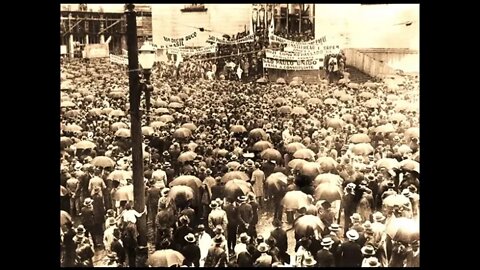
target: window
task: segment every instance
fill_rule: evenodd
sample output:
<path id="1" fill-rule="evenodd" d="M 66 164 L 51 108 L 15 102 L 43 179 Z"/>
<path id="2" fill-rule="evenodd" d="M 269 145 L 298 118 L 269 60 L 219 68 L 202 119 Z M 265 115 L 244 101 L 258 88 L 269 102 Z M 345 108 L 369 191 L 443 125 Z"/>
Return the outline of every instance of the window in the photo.
<path id="1" fill-rule="evenodd" d="M 183 9 L 180 10 L 183 12 L 205 12 L 208 10 L 206 9 L 204 4 L 191 4 L 189 5 L 185 5 Z"/>

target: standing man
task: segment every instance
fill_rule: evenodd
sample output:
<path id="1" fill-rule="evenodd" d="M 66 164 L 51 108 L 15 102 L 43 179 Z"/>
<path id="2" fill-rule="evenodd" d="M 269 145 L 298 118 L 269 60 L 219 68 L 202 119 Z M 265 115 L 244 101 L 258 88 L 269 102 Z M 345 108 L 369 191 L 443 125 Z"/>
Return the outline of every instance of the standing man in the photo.
<path id="1" fill-rule="evenodd" d="M 246 204 L 247 198 L 246 196 L 240 196 L 236 199 L 239 204 L 238 209 L 238 219 L 239 223 L 238 232 L 240 234 L 244 232 L 248 233 L 248 229 L 253 220 L 253 209 L 251 205 L 247 203 Z"/>
<path id="2" fill-rule="evenodd" d="M 348 230 L 346 235 L 349 241 L 342 244 L 339 248 L 339 252 L 341 257 L 340 266 L 345 267 L 361 267 L 362 260 L 363 258 L 360 245 L 356 241 L 359 237 L 358 231 L 353 230 Z"/>
<path id="3" fill-rule="evenodd" d="M 224 209 L 226 213 L 228 222 L 227 227 L 227 244 L 229 251 L 233 251 L 229 253 L 233 253 L 234 248 L 236 243 L 236 238 L 239 222 L 238 217 L 238 213 L 237 208 L 234 204 L 234 203 L 231 199 L 227 199 L 227 203 L 224 207 Z"/>
<path id="4" fill-rule="evenodd" d="M 253 190 L 257 198 L 257 202 L 259 203 L 260 207 L 263 207 L 264 189 L 265 177 L 265 173 L 260 169 L 260 165 L 257 161 L 257 163 L 255 163 L 255 169 L 252 174 L 251 181 L 252 186 L 253 184 Z"/>

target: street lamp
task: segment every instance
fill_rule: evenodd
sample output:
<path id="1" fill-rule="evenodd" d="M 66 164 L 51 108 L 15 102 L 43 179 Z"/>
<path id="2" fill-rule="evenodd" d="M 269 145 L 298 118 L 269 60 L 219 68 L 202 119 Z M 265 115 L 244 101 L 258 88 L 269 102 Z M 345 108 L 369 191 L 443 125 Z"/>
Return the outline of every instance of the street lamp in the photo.
<path id="1" fill-rule="evenodd" d="M 150 108 L 151 92 L 153 91 L 153 87 L 150 82 L 151 70 L 155 62 L 156 52 L 156 47 L 150 43 L 146 41 L 139 50 L 138 60 L 140 65 L 143 70 L 144 79 L 141 83 L 141 89 L 145 92 L 146 104 L 146 119 L 147 125 L 150 124 Z"/>

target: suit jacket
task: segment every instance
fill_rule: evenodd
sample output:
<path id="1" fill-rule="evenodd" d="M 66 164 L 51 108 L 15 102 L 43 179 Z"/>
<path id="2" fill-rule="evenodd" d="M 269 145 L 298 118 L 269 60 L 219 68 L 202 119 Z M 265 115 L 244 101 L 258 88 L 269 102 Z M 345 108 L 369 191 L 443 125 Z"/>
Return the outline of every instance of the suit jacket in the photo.
<path id="1" fill-rule="evenodd" d="M 335 261 L 334 256 L 331 252 L 327 250 L 322 248 L 322 249 L 318 251 L 315 258 L 317 262 L 317 267 L 335 267 Z"/>
<path id="2" fill-rule="evenodd" d="M 221 225 L 224 230 L 225 230 L 228 223 L 228 220 L 227 215 L 225 211 L 221 209 L 216 209 L 211 211 L 208 217 L 208 224 L 209 228 L 213 230 L 217 225 Z"/>
<path id="3" fill-rule="evenodd" d="M 227 257 L 224 249 L 220 248 L 221 247 L 213 246 L 215 247 L 211 247 L 208 251 L 207 258 L 206 256 L 204 267 L 226 267 L 227 259 Z"/>
<path id="4" fill-rule="evenodd" d="M 243 203 L 239 206 L 238 207 L 238 216 L 239 224 L 244 224 L 246 223 L 251 224 L 253 219 L 253 210 L 251 205 L 247 203 Z"/>
<path id="5" fill-rule="evenodd" d="M 252 173 L 251 181 L 254 182 L 253 187 L 254 192 L 257 197 L 263 197 L 264 195 L 264 184 L 266 177 L 265 179 L 265 174 L 262 170 L 258 169 Z"/>
<path id="6" fill-rule="evenodd" d="M 189 243 L 187 242 L 186 242 L 184 238 L 187 234 L 192 233 L 193 233 L 193 229 L 188 226 L 179 226 L 175 231 L 173 237 L 173 242 L 175 247 L 176 245 L 176 250 L 180 251 L 182 247 L 186 246 Z"/>
<path id="7" fill-rule="evenodd" d="M 151 207 L 158 207 L 158 202 L 161 195 L 160 194 L 161 188 L 155 187 L 150 187 L 147 192 L 147 205 L 149 205 Z"/>
<path id="8" fill-rule="evenodd" d="M 271 231 L 270 236 L 274 238 L 276 241 L 276 245 L 279 249 L 281 254 L 287 251 L 288 249 L 288 240 L 286 232 L 281 228 L 275 228 L 275 229 Z"/>
<path id="9" fill-rule="evenodd" d="M 91 195 L 93 196 L 94 192 L 94 190 L 96 187 L 100 187 L 100 189 L 101 189 L 99 194 L 102 196 L 103 196 L 102 192 L 105 188 L 106 190 L 106 185 L 102 178 L 95 176 L 89 180 L 88 190 L 89 190 Z"/>
<path id="10" fill-rule="evenodd" d="M 271 267 L 272 265 L 273 260 L 272 256 L 269 255 L 265 253 L 260 255 L 256 260 L 254 264 L 255 267 Z"/>
<path id="11" fill-rule="evenodd" d="M 246 251 L 245 251 L 238 253 L 237 261 L 238 267 L 253 267 L 253 264 L 252 255 Z"/>
<path id="12" fill-rule="evenodd" d="M 257 224 L 259 219 L 258 215 L 259 203 L 255 201 L 253 201 L 249 203 L 252 207 L 253 215 L 252 224 L 255 225 Z"/>
<path id="13" fill-rule="evenodd" d="M 125 250 L 120 240 L 119 241 L 118 239 L 113 241 L 110 248 L 111 250 L 112 251 L 117 253 L 117 256 L 119 260 L 119 263 L 123 264 L 124 263 L 126 259 L 126 255 Z"/>
<path id="14" fill-rule="evenodd" d="M 229 204 L 225 206 L 224 209 L 227 215 L 228 223 L 230 225 L 238 225 L 238 217 L 237 206 L 236 208 L 233 204 Z"/>
<path id="15" fill-rule="evenodd" d="M 405 267 L 420 267 L 420 254 L 418 249 L 418 253 L 415 257 L 413 250 L 409 250 L 407 253 L 406 259 L 405 262 Z"/>
<path id="16" fill-rule="evenodd" d="M 188 244 L 182 248 L 181 253 L 183 254 L 185 258 L 183 263 L 186 265 L 190 266 L 194 265 L 195 267 L 199 267 L 201 254 L 200 249 L 195 243 L 190 243 Z"/>
<path id="17" fill-rule="evenodd" d="M 174 213 L 169 209 L 161 209 L 163 210 L 159 210 L 156 217 L 156 228 L 161 229 L 166 229 L 172 227 L 174 224 L 176 219 Z"/>
<path id="18" fill-rule="evenodd" d="M 211 200 L 215 200 L 217 198 L 223 199 L 224 198 L 224 194 L 225 186 L 221 184 L 215 184 L 215 185 L 211 187 L 211 189 L 212 195 Z"/>
<path id="19" fill-rule="evenodd" d="M 363 258 L 360 245 L 354 242 L 348 241 L 349 242 L 344 242 L 339 248 L 339 249 L 341 256 L 341 265 L 339 266 L 346 267 L 361 267 L 362 260 Z"/>

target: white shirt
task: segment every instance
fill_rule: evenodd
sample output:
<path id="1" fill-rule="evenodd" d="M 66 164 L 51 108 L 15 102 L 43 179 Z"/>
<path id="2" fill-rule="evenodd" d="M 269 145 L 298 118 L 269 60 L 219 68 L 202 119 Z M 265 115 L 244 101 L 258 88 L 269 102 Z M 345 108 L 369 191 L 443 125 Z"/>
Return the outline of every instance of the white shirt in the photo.
<path id="1" fill-rule="evenodd" d="M 116 227 L 117 226 L 111 226 L 104 231 L 104 235 L 103 240 L 105 248 L 106 251 L 110 251 L 112 242 L 113 242 L 114 238 L 113 232 Z"/>
<path id="2" fill-rule="evenodd" d="M 238 255 L 242 252 L 246 252 L 247 250 L 247 245 L 243 243 L 239 243 L 235 245 L 234 250 L 235 253 L 238 258 Z"/>

